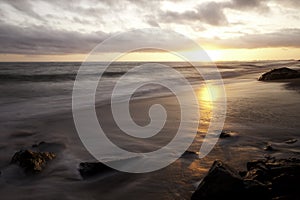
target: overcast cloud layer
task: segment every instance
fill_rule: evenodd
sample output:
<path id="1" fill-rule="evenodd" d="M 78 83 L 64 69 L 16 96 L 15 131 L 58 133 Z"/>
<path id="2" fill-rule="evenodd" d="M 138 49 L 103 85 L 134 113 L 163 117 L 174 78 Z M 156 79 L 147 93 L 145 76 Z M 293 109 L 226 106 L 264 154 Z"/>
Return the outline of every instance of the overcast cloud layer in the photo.
<path id="1" fill-rule="evenodd" d="M 56 0 L 52 1 L 26 0 L 22 1 L 12 0 L 1 0 L 0 5 L 0 53 L 23 54 L 62 54 L 87 53 L 94 48 L 97 44 L 111 36 L 123 31 L 140 28 L 160 27 L 164 29 L 170 29 L 181 33 L 197 41 L 202 45 L 208 45 L 226 48 L 251 48 L 274 47 L 300 47 L 300 17 L 299 13 L 300 5 L 300 0 L 252 0 L 196 1 L 183 0 L 169 1 L 153 0 L 155 1 L 141 0 L 112 1 L 108 0 L 60 1 Z M 166 47 L 175 45 L 171 35 L 161 36 L 147 35 L 146 31 L 140 36 L 133 35 L 125 41 L 120 41 L 108 50 L 112 52 L 122 49 L 122 45 L 127 45 L 154 38 L 159 42 L 165 43 Z"/>

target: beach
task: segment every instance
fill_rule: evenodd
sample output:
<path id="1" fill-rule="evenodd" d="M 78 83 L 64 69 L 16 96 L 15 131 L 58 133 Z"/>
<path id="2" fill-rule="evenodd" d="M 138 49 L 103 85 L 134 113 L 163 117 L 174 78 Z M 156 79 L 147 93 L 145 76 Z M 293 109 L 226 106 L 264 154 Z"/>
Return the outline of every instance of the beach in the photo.
<path id="1" fill-rule="evenodd" d="M 67 80 L 68 89 L 57 87 L 53 84 L 52 95 L 29 99 L 26 95 L 24 80 L 19 81 L 24 85 L 18 88 L 24 91 L 24 97 L 19 97 L 29 100 L 23 104 L 10 104 L 2 102 L 1 130 L 0 157 L 0 194 L 7 199 L 34 199 L 38 198 L 49 199 L 135 199 L 139 198 L 148 199 L 190 199 L 200 181 L 205 175 L 214 161 L 218 159 L 227 163 L 241 171 L 245 170 L 247 162 L 254 159 L 261 159 L 267 156 L 273 156 L 277 158 L 300 158 L 300 146 L 299 101 L 300 97 L 299 88 L 299 79 L 294 79 L 281 81 L 261 82 L 256 79 L 263 73 L 273 68 L 287 66 L 299 70 L 300 64 L 295 61 L 270 61 L 256 62 L 217 63 L 223 78 L 227 99 L 227 112 L 223 130 L 230 132 L 231 136 L 227 138 L 220 138 L 211 152 L 204 158 L 199 159 L 196 154 L 183 156 L 170 165 L 157 171 L 143 174 L 136 174 L 121 172 L 106 173 L 85 179 L 78 172 L 80 162 L 96 162 L 92 155 L 86 150 L 77 133 L 72 116 L 70 89 L 74 80 L 74 76 Z M 151 87 L 143 91 L 132 100 L 130 105 L 131 115 L 136 123 L 140 125 L 146 125 L 149 121 L 148 111 L 150 106 L 154 104 L 162 104 L 168 112 L 168 119 L 160 134 L 150 139 L 139 139 L 123 136 L 113 120 L 110 109 L 110 104 L 100 95 L 96 108 L 98 119 L 103 125 L 104 132 L 109 132 L 109 138 L 124 149 L 128 148 L 136 152 L 140 151 L 149 152 L 167 144 L 176 133 L 180 119 L 180 111 L 176 97 L 160 89 Z M 19 167 L 10 164 L 10 160 L 16 151 L 27 148 L 32 149 L 32 145 L 37 144 L 44 141 L 49 144 L 43 146 L 44 151 L 56 152 L 57 157 L 49 163 L 41 173 L 31 176 L 26 175 Z M 210 123 L 212 106 L 203 93 L 205 86 L 202 82 L 196 82 L 194 86 L 199 100 L 201 119 L 194 142 L 187 150 L 198 153 Z M 186 75 L 192 81 L 194 71 L 184 65 L 172 64 L 173 67 L 179 67 L 179 71 L 187 71 Z M 25 109 L 23 105 L 31 105 L 32 102 L 38 103 L 31 107 L 31 112 Z M 67 92 L 63 99 L 56 87 Z M 273 147 L 273 151 L 268 151 L 264 148 L 269 144 Z M 38 82 L 43 89 L 43 84 L 49 80 L 43 80 Z M 20 110 L 19 114 L 15 111 L 9 112 L 13 107 Z M 285 142 L 292 139 L 296 141 L 291 144 Z M 190 98 L 188 93 L 185 98 Z M 13 97 L 8 95 L 4 98 Z M 111 159 L 118 156 L 114 155 Z"/>

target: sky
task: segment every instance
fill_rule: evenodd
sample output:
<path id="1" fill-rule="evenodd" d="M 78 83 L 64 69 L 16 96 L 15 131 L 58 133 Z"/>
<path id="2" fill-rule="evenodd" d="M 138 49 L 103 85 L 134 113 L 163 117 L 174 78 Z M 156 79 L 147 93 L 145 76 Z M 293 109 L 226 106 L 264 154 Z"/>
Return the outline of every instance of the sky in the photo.
<path id="1" fill-rule="evenodd" d="M 183 35 L 198 43 L 208 54 L 213 61 L 243 60 L 267 60 L 300 59 L 300 0 L 219 0 L 215 1 L 207 0 L 196 1 L 192 0 L 105 0 L 74 0 L 64 1 L 54 0 L 50 1 L 32 0 L 0 0 L 0 61 L 83 61 L 96 45 L 116 35 L 127 31 L 153 28 L 174 31 Z M 119 41 L 102 53 L 99 59 L 105 61 L 106 55 L 116 53 L 123 48 L 137 43 L 141 41 L 154 40 L 159 43 L 163 43 L 167 48 L 177 42 L 171 35 L 154 35 L 143 30 L 140 35 L 131 33 L 124 41 Z M 163 52 L 153 50 L 131 53 L 121 59 L 125 61 L 148 60 L 176 61 L 176 57 Z M 183 46 L 178 51 L 194 51 Z"/>

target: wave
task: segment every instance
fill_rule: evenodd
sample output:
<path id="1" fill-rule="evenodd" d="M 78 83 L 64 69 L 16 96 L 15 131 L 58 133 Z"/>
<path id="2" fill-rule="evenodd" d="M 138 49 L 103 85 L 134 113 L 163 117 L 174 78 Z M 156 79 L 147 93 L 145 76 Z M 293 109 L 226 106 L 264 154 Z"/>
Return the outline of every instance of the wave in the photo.
<path id="1" fill-rule="evenodd" d="M 69 81 L 73 81 L 76 79 L 76 75 L 78 74 L 72 73 L 66 73 L 62 74 L 37 74 L 33 75 L 17 74 L 0 74 L 0 82 L 14 82 L 18 81 L 25 82 L 56 82 Z M 126 71 L 122 71 L 120 72 L 104 72 L 102 75 L 102 76 L 107 77 L 117 77 L 121 76 L 126 73 Z M 86 74 L 86 76 L 97 76 L 97 74 Z"/>

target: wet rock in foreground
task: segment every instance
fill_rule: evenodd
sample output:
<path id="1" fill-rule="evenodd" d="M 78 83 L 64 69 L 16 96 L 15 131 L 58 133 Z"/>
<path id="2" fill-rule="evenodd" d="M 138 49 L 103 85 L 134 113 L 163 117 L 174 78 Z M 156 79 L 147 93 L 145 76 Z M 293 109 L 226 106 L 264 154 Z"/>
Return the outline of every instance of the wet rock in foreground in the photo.
<path id="1" fill-rule="evenodd" d="M 276 80 L 283 79 L 300 78 L 300 72 L 299 72 L 296 70 L 291 69 L 284 67 L 283 68 L 273 69 L 272 70 L 261 75 L 258 79 L 260 81 Z"/>
<path id="2" fill-rule="evenodd" d="M 89 178 L 103 173 L 114 172 L 117 170 L 111 168 L 108 166 L 102 163 L 98 162 L 81 162 L 79 166 L 79 171 L 82 177 L 85 178 Z"/>
<path id="3" fill-rule="evenodd" d="M 193 194 L 191 200 L 199 200 L 222 199 L 252 199 L 257 198 L 270 199 L 270 195 L 267 187 L 264 185 L 256 181 L 250 180 L 245 181 L 239 174 L 236 170 L 222 162 L 217 160 L 213 164 L 211 168 L 208 173 L 201 182 L 197 189 Z"/>
<path id="4" fill-rule="evenodd" d="M 298 199 L 300 192 L 299 188 L 300 178 L 300 159 L 282 159 L 268 158 L 266 159 L 252 161 L 247 163 L 247 171 L 238 173 L 237 171 L 220 161 L 215 161 L 208 173 L 204 178 L 192 196 L 191 200 L 226 199 Z"/>
<path id="5" fill-rule="evenodd" d="M 47 152 L 37 152 L 29 150 L 21 150 L 17 152 L 16 152 L 12 158 L 11 163 L 12 164 L 16 164 L 23 168 L 25 172 L 30 173 L 37 173 L 42 171 L 46 166 L 48 161 L 49 161 L 55 158 L 57 156 L 53 153 Z"/>

